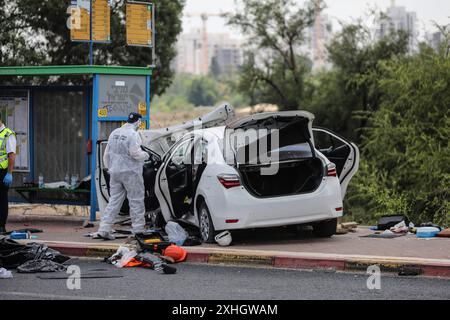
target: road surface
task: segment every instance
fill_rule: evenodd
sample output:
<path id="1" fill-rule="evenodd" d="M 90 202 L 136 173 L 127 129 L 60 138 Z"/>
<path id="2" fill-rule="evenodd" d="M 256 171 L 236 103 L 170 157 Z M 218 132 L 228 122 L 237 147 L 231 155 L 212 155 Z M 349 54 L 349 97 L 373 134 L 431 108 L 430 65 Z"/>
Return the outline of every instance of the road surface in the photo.
<path id="1" fill-rule="evenodd" d="M 38 275 L 14 273 L 14 279 L 0 279 L 0 299 L 42 299 L 46 300 L 71 299 L 109 299 L 182 300 L 223 300 L 236 299 L 263 300 L 354 299 L 404 299 L 408 300 L 421 299 L 443 299 L 450 300 L 450 279 L 414 277 L 400 277 L 392 275 L 381 275 L 381 290 L 368 290 L 367 285 L 368 275 L 363 273 L 355 274 L 320 271 L 306 271 L 203 265 L 189 264 L 179 264 L 177 275 L 167 275 L 159 274 L 152 270 L 140 269 L 129 269 L 119 270 L 98 260 L 73 259 L 71 263 L 80 267 L 82 274 L 97 269 L 107 269 L 115 275 L 124 275 L 120 278 L 98 279 L 81 279 L 81 290 L 68 290 L 66 280 L 39 279 Z"/>

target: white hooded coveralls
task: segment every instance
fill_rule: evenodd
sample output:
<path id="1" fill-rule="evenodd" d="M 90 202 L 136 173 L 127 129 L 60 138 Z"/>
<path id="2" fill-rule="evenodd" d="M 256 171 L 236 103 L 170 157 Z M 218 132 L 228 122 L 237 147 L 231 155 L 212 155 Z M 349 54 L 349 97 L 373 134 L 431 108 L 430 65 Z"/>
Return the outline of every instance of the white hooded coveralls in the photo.
<path id="1" fill-rule="evenodd" d="M 143 164 L 150 156 L 141 149 L 142 140 L 139 134 L 136 130 L 138 124 L 127 124 L 113 131 L 110 135 L 103 159 L 105 167 L 109 170 L 110 176 L 110 197 L 108 205 L 102 215 L 99 232 L 106 232 L 110 233 L 119 213 L 125 199 L 127 197 L 129 202 L 133 233 L 135 234 L 145 232 L 145 205 L 144 200 L 145 194 L 145 190 L 143 178 Z"/>

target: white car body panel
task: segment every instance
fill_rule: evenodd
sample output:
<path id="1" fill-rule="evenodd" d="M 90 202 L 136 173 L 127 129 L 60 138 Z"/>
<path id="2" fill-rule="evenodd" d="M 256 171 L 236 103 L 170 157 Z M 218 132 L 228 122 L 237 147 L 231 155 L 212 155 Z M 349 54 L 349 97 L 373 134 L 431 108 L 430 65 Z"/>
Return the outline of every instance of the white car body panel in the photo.
<path id="1" fill-rule="evenodd" d="M 242 186 L 226 190 L 220 183 L 217 176 L 221 174 L 239 174 L 236 169 L 225 162 L 218 143 L 219 136 L 223 136 L 225 127 L 220 127 L 198 131 L 208 142 L 208 160 L 213 164 L 208 164 L 200 180 L 199 185 L 196 191 L 195 201 L 196 205 L 200 199 L 204 200 L 210 210 L 212 220 L 216 231 L 283 226 L 297 224 L 303 224 L 337 218 L 343 215 L 342 206 L 341 188 L 338 177 L 324 177 L 322 182 L 318 189 L 311 193 L 270 198 L 258 198 L 253 196 Z M 166 221 L 173 219 L 171 215 L 171 203 L 167 203 L 169 192 L 164 192 L 165 199 L 157 184 L 157 196 L 161 204 L 162 213 Z M 199 226 L 197 204 L 193 215 L 182 217 L 186 220 Z M 330 162 L 317 150 L 317 156 L 321 158 L 325 165 Z M 225 222 L 229 219 L 239 219 L 238 223 L 229 224 Z M 160 180 L 161 189 L 167 189 L 167 183 Z M 158 174 L 164 177 L 165 168 L 161 167 Z"/>

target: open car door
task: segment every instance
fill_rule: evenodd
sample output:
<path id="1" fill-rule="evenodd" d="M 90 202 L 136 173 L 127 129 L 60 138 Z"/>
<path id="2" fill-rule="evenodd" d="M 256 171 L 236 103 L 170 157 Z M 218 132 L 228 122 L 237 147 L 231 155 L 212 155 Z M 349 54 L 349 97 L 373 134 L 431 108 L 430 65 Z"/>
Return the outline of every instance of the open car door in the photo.
<path id="1" fill-rule="evenodd" d="M 319 127 L 314 127 L 313 129 L 314 141 L 315 147 L 334 164 L 336 165 L 337 173 L 341 184 L 342 196 L 344 200 L 346 193 L 349 183 L 358 170 L 359 169 L 360 153 L 358 147 L 353 143 L 339 135 L 327 129 Z"/>
<path id="2" fill-rule="evenodd" d="M 226 125 L 235 120 L 235 113 L 233 107 L 227 103 L 224 103 L 212 111 L 205 115 L 182 124 L 160 129 L 139 131 L 142 139 L 142 146 L 145 151 L 152 155 L 152 160 L 144 164 L 145 203 L 147 213 L 159 210 L 159 203 L 155 193 L 155 181 L 158 168 L 162 164 L 161 160 L 174 144 L 181 139 L 184 135 L 192 130 Z M 97 159 L 95 181 L 100 212 L 104 212 L 109 200 L 109 174 L 103 163 L 103 155 L 106 149 L 107 141 L 99 141 L 97 144 Z M 128 201 L 125 200 L 121 211 L 124 213 L 129 213 Z M 174 180 L 171 182 L 175 185 L 177 182 Z"/>
<path id="3" fill-rule="evenodd" d="M 158 169 L 161 164 L 161 158 L 150 150 L 143 147 L 144 151 L 150 154 L 150 160 L 144 163 L 143 173 L 145 190 L 145 204 L 146 212 L 152 212 L 159 209 L 159 204 L 154 191 L 156 175 Z M 103 156 L 107 145 L 107 141 L 99 141 L 97 144 L 97 156 L 98 154 L 96 170 L 96 185 L 97 195 L 100 212 L 103 212 L 109 202 L 110 194 L 110 175 L 103 162 Z M 121 209 L 121 213 L 125 214 L 129 214 L 129 206 L 128 201 L 126 198 Z"/>

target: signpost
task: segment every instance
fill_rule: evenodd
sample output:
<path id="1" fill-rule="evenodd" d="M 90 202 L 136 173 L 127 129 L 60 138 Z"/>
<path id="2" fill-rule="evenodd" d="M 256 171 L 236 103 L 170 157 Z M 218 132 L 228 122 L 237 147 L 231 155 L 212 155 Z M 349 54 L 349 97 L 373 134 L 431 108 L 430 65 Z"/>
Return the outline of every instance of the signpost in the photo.
<path id="1" fill-rule="evenodd" d="M 155 8 L 152 3 L 137 1 L 128 1 L 126 5 L 126 33 L 127 45 L 132 46 L 136 46 L 152 48 L 152 58 L 155 62 L 155 13 Z"/>
<path id="2" fill-rule="evenodd" d="M 111 9 L 109 0 L 73 0 L 70 11 L 71 15 L 71 40 L 75 42 L 88 42 L 90 45 L 90 65 L 93 65 L 93 43 L 110 43 L 111 39 L 110 34 L 110 29 Z"/>
<path id="3" fill-rule="evenodd" d="M 108 0 L 92 0 L 92 19 L 93 27 L 92 32 L 93 42 L 110 42 L 111 39 L 110 34 L 110 24 L 111 14 L 110 5 Z"/>

